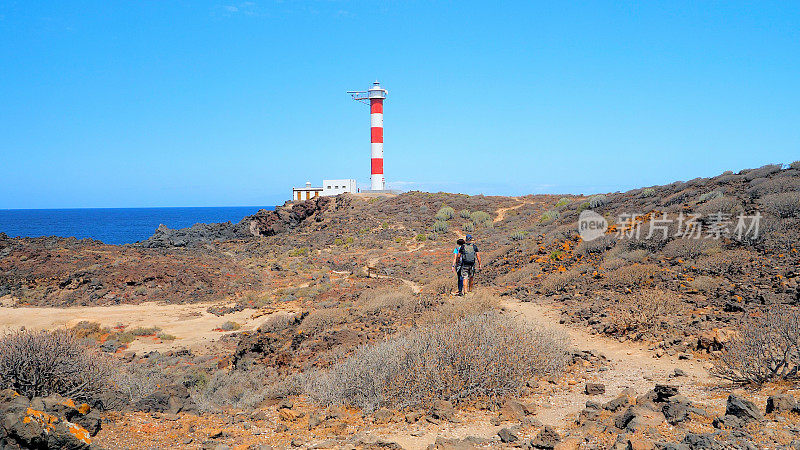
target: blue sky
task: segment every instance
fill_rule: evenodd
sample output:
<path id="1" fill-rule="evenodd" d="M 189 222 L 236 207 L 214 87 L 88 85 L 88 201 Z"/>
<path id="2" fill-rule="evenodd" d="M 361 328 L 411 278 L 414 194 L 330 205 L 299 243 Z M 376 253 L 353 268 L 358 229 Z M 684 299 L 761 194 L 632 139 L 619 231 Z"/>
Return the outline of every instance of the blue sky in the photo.
<path id="1" fill-rule="evenodd" d="M 388 184 L 397 188 L 486 194 L 587 193 L 622 190 L 800 159 L 800 2 L 601 2 L 231 1 L 42 2 L 2 0 L 0 6 L 0 208 L 270 205 L 288 200 L 293 186 L 328 178 L 355 178 L 365 186 L 369 178 L 369 108 L 350 100 L 344 91 L 367 88 L 376 77 L 389 92 L 385 107 L 385 171 Z"/>

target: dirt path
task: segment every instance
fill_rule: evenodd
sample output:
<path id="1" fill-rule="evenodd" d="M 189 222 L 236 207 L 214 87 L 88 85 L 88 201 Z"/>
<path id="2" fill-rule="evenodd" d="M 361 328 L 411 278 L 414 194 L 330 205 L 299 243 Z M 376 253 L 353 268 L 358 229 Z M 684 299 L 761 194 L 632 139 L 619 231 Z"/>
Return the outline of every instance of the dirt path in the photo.
<path id="1" fill-rule="evenodd" d="M 702 361 L 682 360 L 675 356 L 663 355 L 660 359 L 642 343 L 624 342 L 589 333 L 585 328 L 568 326 L 559 323 L 559 314 L 555 308 L 528 302 L 509 301 L 502 304 L 506 309 L 523 320 L 540 324 L 567 333 L 574 347 L 580 350 L 590 350 L 603 355 L 609 360 L 608 370 L 591 372 L 589 380 L 578 380 L 569 388 L 555 394 L 544 400 L 537 418 L 546 424 L 558 426 L 566 423 L 566 419 L 576 414 L 582 409 L 589 398 L 583 391 L 586 381 L 601 383 L 606 386 L 606 394 L 592 397 L 593 400 L 603 402 L 613 399 L 626 387 L 631 387 L 641 394 L 653 388 L 656 383 L 667 383 L 679 386 L 681 394 L 701 403 L 722 407 L 725 399 L 708 391 L 708 386 L 715 383 L 714 378 L 709 374 Z M 688 376 L 670 378 L 676 368 L 683 370 Z"/>
<path id="2" fill-rule="evenodd" d="M 590 350 L 603 355 L 609 360 L 606 370 L 593 370 L 587 379 L 573 379 L 565 385 L 558 385 L 553 394 L 530 397 L 538 406 L 536 418 L 546 425 L 562 429 L 571 422 L 584 407 L 587 400 L 605 402 L 614 398 L 625 388 L 630 387 L 642 394 L 653 388 L 656 383 L 667 383 L 679 386 L 681 394 L 689 397 L 692 401 L 724 409 L 724 396 L 715 395 L 706 388 L 715 382 L 700 361 L 682 360 L 669 356 L 658 358 L 640 343 L 624 342 L 589 333 L 586 329 L 558 324 L 559 313 L 554 306 L 507 301 L 502 304 L 506 311 L 522 320 L 566 333 L 574 347 L 580 350 Z M 464 424 L 423 425 L 415 424 L 380 430 L 374 433 L 407 449 L 423 449 L 435 441 L 438 436 L 461 439 L 468 436 L 478 436 L 489 440 L 501 428 L 508 425 L 494 426 L 489 423 L 493 414 L 483 411 L 472 411 L 468 413 L 459 412 L 459 416 L 466 420 Z M 607 393 L 590 397 L 584 393 L 585 382 L 603 383 Z M 676 367 L 682 369 L 688 376 L 674 378 L 670 377 Z"/>
<path id="3" fill-rule="evenodd" d="M 128 349 L 134 351 L 165 350 L 182 347 L 195 348 L 213 342 L 229 332 L 213 331 L 226 321 L 232 321 L 242 325 L 242 330 L 254 330 L 266 319 L 265 315 L 257 314 L 257 310 L 247 309 L 219 317 L 207 312 L 207 308 L 218 303 L 177 304 L 144 303 L 136 305 L 124 305 L 58 308 L 36 307 L 24 307 L 18 308 L 0 307 L 0 333 L 24 327 L 30 329 L 53 329 L 73 326 L 81 321 L 97 322 L 104 327 L 113 327 L 121 323 L 131 328 L 139 326 L 146 327 L 158 326 L 166 333 L 176 336 L 177 340 L 161 342 L 151 337 L 138 338 L 129 345 Z"/>

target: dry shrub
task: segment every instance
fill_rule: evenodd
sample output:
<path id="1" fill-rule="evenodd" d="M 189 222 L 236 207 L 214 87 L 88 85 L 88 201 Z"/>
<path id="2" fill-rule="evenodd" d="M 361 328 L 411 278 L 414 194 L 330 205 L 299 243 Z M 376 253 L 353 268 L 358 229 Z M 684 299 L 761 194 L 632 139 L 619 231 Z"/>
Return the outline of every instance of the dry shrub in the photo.
<path id="1" fill-rule="evenodd" d="M 591 253 L 601 253 L 612 248 L 615 244 L 617 240 L 613 235 L 607 234 L 590 241 L 582 241 L 575 249 L 575 254 L 582 255 L 587 255 Z"/>
<path id="2" fill-rule="evenodd" d="M 704 254 L 708 254 L 713 253 L 719 249 L 719 242 L 711 239 L 695 239 L 681 238 L 672 240 L 663 247 L 663 255 L 668 258 L 672 258 L 693 259 Z"/>
<path id="3" fill-rule="evenodd" d="M 414 329 L 378 344 L 362 347 L 350 357 L 336 364 L 328 371 L 310 376 L 305 388 L 315 402 L 322 405 L 347 404 L 371 411 L 383 406 L 398 408 L 410 406 L 418 407 L 431 405 L 437 398 L 456 402 L 482 397 L 499 397 L 518 394 L 526 382 L 536 377 L 559 374 L 567 364 L 568 347 L 565 335 L 542 330 L 495 313 L 467 317 L 456 322 Z"/>
<path id="4" fill-rule="evenodd" d="M 267 399 L 280 398 L 300 393 L 302 382 L 302 376 L 295 374 L 269 385 L 267 381 L 276 377 L 266 368 L 257 370 L 218 370 L 206 381 L 197 385 L 191 392 L 192 398 L 196 403 L 201 411 L 211 411 L 230 408 L 245 410 L 254 408 Z"/>
<path id="5" fill-rule="evenodd" d="M 556 272 L 549 275 L 542 281 L 541 286 L 543 293 L 548 294 L 554 294 L 563 291 L 569 284 L 573 280 L 580 276 L 575 270 L 568 270 L 563 272 Z"/>
<path id="6" fill-rule="evenodd" d="M 394 315 L 405 315 L 413 312 L 418 302 L 409 289 L 396 286 L 392 287 L 366 290 L 362 291 L 355 306 L 355 311 L 358 316 L 363 317 L 385 315 L 389 314 Z"/>
<path id="7" fill-rule="evenodd" d="M 734 338 L 726 344 L 723 353 L 717 362 L 714 371 L 717 376 L 736 382 L 760 384 L 773 379 L 788 379 L 798 377 L 800 370 L 800 311 L 781 305 L 775 305 L 759 316 L 747 316 L 738 324 Z"/>
<path id="8" fill-rule="evenodd" d="M 349 313 L 346 308 L 329 308 L 325 309 L 320 309 L 312 311 L 308 314 L 299 326 L 298 330 L 304 333 L 312 336 L 318 334 L 336 326 L 346 323 L 348 318 Z M 274 324 L 278 325 L 280 322 Z"/>
<path id="9" fill-rule="evenodd" d="M 744 174 L 744 179 L 747 181 L 751 181 L 755 179 L 760 178 L 766 177 L 771 174 L 781 171 L 781 164 L 769 164 L 756 169 L 753 169 Z"/>
<path id="10" fill-rule="evenodd" d="M 739 274 L 743 273 L 747 265 L 756 258 L 756 254 L 750 251 L 743 249 L 736 249 L 734 250 L 729 250 L 703 257 L 697 260 L 695 265 L 699 270 L 710 273 L 718 273 Z"/>
<path id="11" fill-rule="evenodd" d="M 713 214 L 722 213 L 731 216 L 736 216 L 743 213 L 744 211 L 741 201 L 736 198 L 724 196 L 712 199 L 701 205 L 696 210 L 697 213 L 701 214 L 702 218 L 707 218 Z"/>
<path id="12" fill-rule="evenodd" d="M 515 270 L 508 272 L 497 279 L 497 282 L 501 284 L 506 284 L 517 285 L 521 283 L 530 283 L 537 275 L 541 273 L 541 266 L 537 263 L 529 263 Z"/>
<path id="13" fill-rule="evenodd" d="M 29 398 L 40 397 L 57 394 L 80 401 L 87 401 L 97 398 L 104 391 L 110 370 L 110 366 L 105 358 L 97 352 L 78 343 L 74 335 L 67 330 L 45 331 L 28 331 L 24 330 L 5 335 L 0 340 L 0 389 L 11 389 Z"/>
<path id="14" fill-rule="evenodd" d="M 763 182 L 754 184 L 749 187 L 747 193 L 753 198 L 760 198 L 767 195 L 800 190 L 800 179 L 797 177 L 775 177 L 777 178 L 765 179 Z"/>
<path id="15" fill-rule="evenodd" d="M 800 192 L 787 192 L 776 194 L 768 195 L 762 198 L 760 202 L 765 211 L 778 217 L 784 218 L 800 216 Z"/>
<path id="16" fill-rule="evenodd" d="M 706 293 L 712 292 L 721 287 L 723 283 L 723 279 L 706 276 L 698 276 L 689 282 L 689 286 L 699 291 Z"/>
<path id="17" fill-rule="evenodd" d="M 650 283 L 655 276 L 660 273 L 658 266 L 651 264 L 637 264 L 639 263 L 621 267 L 612 271 L 608 272 L 607 277 L 611 285 L 616 286 L 637 286 Z"/>
<path id="18" fill-rule="evenodd" d="M 466 317 L 482 314 L 489 312 L 500 310 L 500 299 L 494 296 L 485 291 L 479 290 L 473 295 L 469 297 L 458 298 L 447 302 L 439 306 L 433 313 L 427 314 L 421 317 L 420 323 L 433 325 L 458 321 Z"/>
<path id="19" fill-rule="evenodd" d="M 610 316 L 617 329 L 624 330 L 624 329 L 633 330 L 655 326 L 666 319 L 680 315 L 685 306 L 679 295 L 673 292 L 654 289 L 648 289 L 619 297 L 618 302 L 610 311 Z"/>

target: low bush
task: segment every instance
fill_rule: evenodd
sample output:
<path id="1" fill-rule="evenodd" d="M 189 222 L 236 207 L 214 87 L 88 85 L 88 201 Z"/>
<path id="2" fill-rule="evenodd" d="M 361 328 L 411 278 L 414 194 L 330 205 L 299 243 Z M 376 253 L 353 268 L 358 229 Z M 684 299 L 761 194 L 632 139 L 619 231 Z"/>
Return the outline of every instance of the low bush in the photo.
<path id="1" fill-rule="evenodd" d="M 557 272 L 550 274 L 542 281 L 541 286 L 542 291 L 546 294 L 555 294 L 564 290 L 574 279 L 578 277 L 578 273 L 571 270 L 561 272 Z"/>
<path id="2" fill-rule="evenodd" d="M 56 394 L 79 401 L 89 401 L 96 398 L 105 391 L 111 367 L 106 359 L 99 353 L 78 343 L 74 335 L 65 329 L 54 331 L 20 331 L 5 335 L 0 340 L 0 389 L 11 389 L 29 398 L 46 396 Z"/>
<path id="3" fill-rule="evenodd" d="M 557 211 L 553 210 L 549 210 L 542 214 L 540 221 L 542 223 L 550 223 L 556 220 L 560 217 L 560 215 Z"/>
<path id="4" fill-rule="evenodd" d="M 446 206 L 442 206 L 444 207 L 440 208 L 436 215 L 437 220 L 448 220 L 453 217 L 454 217 L 455 213 L 455 211 L 452 207 Z"/>
<path id="5" fill-rule="evenodd" d="M 800 161 L 795 161 L 791 163 L 790 166 L 793 169 L 800 170 Z"/>
<path id="6" fill-rule="evenodd" d="M 607 234 L 590 241 L 581 241 L 575 249 L 575 253 L 579 255 L 587 255 L 591 253 L 601 253 L 613 247 L 617 240 L 613 235 Z"/>
<path id="7" fill-rule="evenodd" d="M 708 240 L 700 239 L 690 239 L 682 238 L 680 239 L 673 239 L 664 246 L 663 251 L 663 255 L 668 258 L 673 258 L 692 259 L 697 257 L 703 255 L 704 249 L 711 245 Z"/>
<path id="8" fill-rule="evenodd" d="M 225 321 L 220 327 L 221 330 L 226 331 L 232 331 L 237 330 L 241 328 L 241 326 L 239 323 L 232 321 Z"/>
<path id="9" fill-rule="evenodd" d="M 555 205 L 556 208 L 563 206 L 565 206 L 571 202 L 571 199 L 568 197 L 561 197 Z"/>
<path id="10" fill-rule="evenodd" d="M 470 218 L 473 223 L 477 225 L 482 225 L 487 223 L 491 221 L 491 216 L 487 213 L 483 211 L 476 211 L 471 213 Z"/>
<path id="11" fill-rule="evenodd" d="M 715 190 L 701 195 L 698 199 L 698 203 L 702 203 L 718 198 L 723 197 L 723 193 L 719 190 Z"/>
<path id="12" fill-rule="evenodd" d="M 749 181 L 759 178 L 767 177 L 767 176 L 780 171 L 781 169 L 781 164 L 769 164 L 756 169 L 753 169 L 744 174 L 744 180 Z"/>
<path id="13" fill-rule="evenodd" d="M 658 266 L 651 264 L 630 264 L 632 265 L 623 266 L 607 273 L 607 277 L 610 284 L 617 287 L 624 286 L 631 286 L 640 287 L 643 285 L 651 283 L 654 277 L 659 274 L 659 270 Z"/>
<path id="14" fill-rule="evenodd" d="M 760 203 L 766 212 L 782 218 L 796 217 L 800 216 L 800 192 L 786 192 L 784 193 L 768 195 L 762 198 Z"/>
<path id="15" fill-rule="evenodd" d="M 267 380 L 275 378 L 265 369 L 260 370 L 220 370 L 213 373 L 210 378 L 203 383 L 200 383 L 190 391 L 192 398 L 198 406 L 199 411 L 214 411 L 232 408 L 244 410 L 253 409 L 266 400 L 283 397 L 301 392 L 302 376 L 295 374 L 273 384 L 268 384 Z"/>
<path id="16" fill-rule="evenodd" d="M 772 380 L 794 378 L 800 374 L 800 311 L 784 305 L 772 305 L 768 310 L 758 315 L 748 315 L 738 323 L 733 339 L 725 344 L 723 353 L 715 365 L 714 373 L 721 378 L 740 383 L 752 383 L 759 384 Z"/>
<path id="17" fill-rule="evenodd" d="M 641 291 L 619 297 L 617 302 L 610 310 L 610 317 L 618 330 L 634 330 L 653 327 L 662 322 L 680 315 L 685 306 L 677 293 L 655 289 L 646 289 Z"/>
<path id="18" fill-rule="evenodd" d="M 305 387 L 311 399 L 321 405 L 342 404 L 353 405 L 369 412 L 384 406 L 396 408 L 430 406 L 435 400 L 442 399 L 457 402 L 483 397 L 497 398 L 518 395 L 527 382 L 537 377 L 553 375 L 562 372 L 567 363 L 568 349 L 565 336 L 535 328 L 496 313 L 486 313 L 467 317 L 448 324 L 416 328 L 381 343 L 362 347 L 348 358 L 336 364 L 328 371 L 310 376 Z"/>
<path id="19" fill-rule="evenodd" d="M 475 226 L 473 222 L 466 222 L 462 227 L 464 231 L 468 232 L 472 232 L 475 230 Z"/>
<path id="20" fill-rule="evenodd" d="M 437 233 L 442 233 L 447 231 L 448 230 L 448 226 L 447 222 L 442 221 L 438 221 L 433 224 L 433 231 Z"/>
<path id="21" fill-rule="evenodd" d="M 653 188 L 646 188 L 644 189 L 643 189 L 640 195 L 643 198 L 647 198 L 654 197 L 655 195 L 655 189 Z"/>
<path id="22" fill-rule="evenodd" d="M 155 336 L 162 329 L 154 326 L 155 327 L 137 327 L 130 330 L 125 330 L 134 336 L 140 337 L 141 336 Z"/>
<path id="23" fill-rule="evenodd" d="M 526 233 L 522 231 L 515 231 L 510 234 L 509 237 L 512 241 L 520 241 L 525 239 L 526 235 Z"/>
<path id="24" fill-rule="evenodd" d="M 795 176 L 793 177 L 779 177 L 767 179 L 760 183 L 755 184 L 748 188 L 748 193 L 751 198 L 760 198 L 770 194 L 777 194 L 785 192 L 800 191 L 800 178 Z"/>
<path id="25" fill-rule="evenodd" d="M 459 213 L 459 216 L 464 219 L 468 219 L 471 217 L 471 213 L 470 211 L 466 209 L 462 209 Z"/>
<path id="26" fill-rule="evenodd" d="M 598 195 L 591 196 L 588 200 L 589 206 L 592 208 L 598 208 L 605 205 L 607 202 L 607 196 L 604 194 L 596 194 Z"/>

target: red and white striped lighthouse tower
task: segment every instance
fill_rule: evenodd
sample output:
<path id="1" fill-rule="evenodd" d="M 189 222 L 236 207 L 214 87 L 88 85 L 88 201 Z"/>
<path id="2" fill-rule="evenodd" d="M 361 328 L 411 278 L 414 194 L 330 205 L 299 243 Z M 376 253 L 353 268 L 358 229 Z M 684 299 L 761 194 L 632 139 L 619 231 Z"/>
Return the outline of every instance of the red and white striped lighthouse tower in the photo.
<path id="1" fill-rule="evenodd" d="M 364 102 L 369 101 L 370 108 L 371 128 L 371 190 L 376 191 L 381 191 L 385 190 L 385 181 L 383 163 L 383 102 L 388 92 L 380 86 L 378 81 L 376 80 L 368 91 L 348 91 L 354 99 Z"/>

